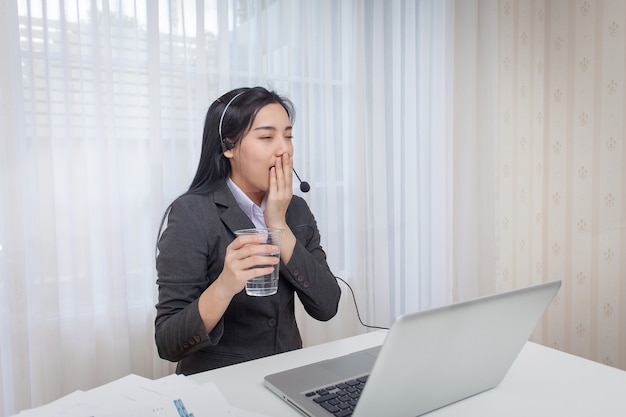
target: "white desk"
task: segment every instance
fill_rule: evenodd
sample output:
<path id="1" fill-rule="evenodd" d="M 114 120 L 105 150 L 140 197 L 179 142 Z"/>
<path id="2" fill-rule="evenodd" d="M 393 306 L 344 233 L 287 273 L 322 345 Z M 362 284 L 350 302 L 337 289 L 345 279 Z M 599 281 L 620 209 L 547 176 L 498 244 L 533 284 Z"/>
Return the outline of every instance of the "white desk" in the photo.
<path id="1" fill-rule="evenodd" d="M 533 343 L 528 342 L 499 387 L 427 414 L 434 417 L 457 416 L 525 416 L 626 416 L 626 372 Z M 307 348 L 194 375 L 188 378 L 200 383 L 214 381 L 229 403 L 235 407 L 274 417 L 299 416 L 298 412 L 263 386 L 264 375 L 321 360 L 336 357 L 358 350 L 381 344 L 387 332 L 378 331 Z"/>

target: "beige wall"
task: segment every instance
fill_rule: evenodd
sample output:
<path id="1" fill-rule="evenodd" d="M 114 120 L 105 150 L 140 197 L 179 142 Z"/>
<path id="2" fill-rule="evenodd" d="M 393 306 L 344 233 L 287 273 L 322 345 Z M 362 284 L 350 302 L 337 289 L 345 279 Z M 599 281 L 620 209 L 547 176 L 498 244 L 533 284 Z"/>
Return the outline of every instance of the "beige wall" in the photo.
<path id="1" fill-rule="evenodd" d="M 537 342 L 626 370 L 626 174 L 625 111 L 626 1 L 517 1 L 473 1 L 457 10 L 457 50 L 472 41 L 478 46 L 473 58 L 461 58 L 455 68 L 470 67 L 476 71 L 475 94 L 457 77 L 456 88 L 464 99 L 455 105 L 457 113 L 473 106 L 476 125 L 473 129 L 456 131 L 455 142 L 474 142 L 478 149 L 473 176 L 479 180 L 477 202 L 465 206 L 477 221 L 478 286 L 468 286 L 462 271 L 456 273 L 458 297 L 492 289 L 505 289 L 556 279 L 563 280 L 563 286 L 533 338 Z M 457 214 L 457 230 L 463 230 L 465 218 Z M 456 188 L 462 188 L 464 177 L 457 173 Z M 495 283 L 492 274 L 483 274 L 496 264 Z M 480 213 L 489 213 L 490 220 Z"/>

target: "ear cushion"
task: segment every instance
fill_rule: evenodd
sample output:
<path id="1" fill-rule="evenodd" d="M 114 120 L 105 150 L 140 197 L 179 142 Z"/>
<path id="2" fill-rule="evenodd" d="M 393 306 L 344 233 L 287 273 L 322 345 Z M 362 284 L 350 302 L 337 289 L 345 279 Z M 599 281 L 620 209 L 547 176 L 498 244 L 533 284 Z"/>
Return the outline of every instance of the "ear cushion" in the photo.
<path id="1" fill-rule="evenodd" d="M 235 144 L 227 140 L 222 140 L 222 143 L 221 141 L 223 151 L 230 150 L 234 148 L 235 146 Z"/>

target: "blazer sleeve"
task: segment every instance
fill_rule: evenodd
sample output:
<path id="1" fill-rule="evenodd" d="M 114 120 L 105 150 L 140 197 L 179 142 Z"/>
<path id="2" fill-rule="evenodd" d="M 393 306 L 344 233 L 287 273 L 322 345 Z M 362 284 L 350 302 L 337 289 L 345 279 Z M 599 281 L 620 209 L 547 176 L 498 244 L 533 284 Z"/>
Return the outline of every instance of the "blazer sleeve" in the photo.
<path id="1" fill-rule="evenodd" d="M 155 341 L 160 357 L 172 361 L 176 361 L 206 346 L 218 343 L 224 328 L 222 319 L 211 332 L 207 333 L 199 312 L 198 300 L 203 291 L 208 287 L 210 281 L 217 276 L 216 272 L 222 267 L 224 261 L 219 261 L 222 251 L 210 244 L 205 232 L 205 220 L 199 212 L 200 206 L 191 198 L 180 198 L 172 205 L 166 220 L 167 225 L 160 237 L 157 247 L 158 251 L 156 263 L 158 274 L 157 282 L 159 292 L 158 296 L 157 313 L 155 320 Z"/>
<path id="2" fill-rule="evenodd" d="M 341 294 L 340 288 L 334 275 L 327 264 L 325 252 L 320 243 L 320 235 L 316 221 L 307 204 L 302 198 L 294 196 L 290 208 L 287 213 L 287 221 L 297 240 L 292 257 L 287 265 L 281 265 L 281 271 L 285 271 L 280 278 L 288 280 L 295 290 L 307 313 L 314 318 L 321 321 L 328 321 L 336 315 Z"/>

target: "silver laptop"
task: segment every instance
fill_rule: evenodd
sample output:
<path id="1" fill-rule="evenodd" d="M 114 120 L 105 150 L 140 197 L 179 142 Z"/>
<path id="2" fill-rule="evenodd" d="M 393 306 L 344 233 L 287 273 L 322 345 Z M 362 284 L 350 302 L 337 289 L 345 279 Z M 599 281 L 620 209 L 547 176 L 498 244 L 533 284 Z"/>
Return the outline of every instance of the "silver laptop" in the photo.
<path id="1" fill-rule="evenodd" d="M 561 286 L 561 280 L 546 283 L 476 299 L 426 311 L 401 316 L 395 321 L 381 346 L 266 376 L 264 382 L 267 387 L 305 415 L 322 417 L 337 416 L 418 416 L 497 386 L 506 374 Z"/>

